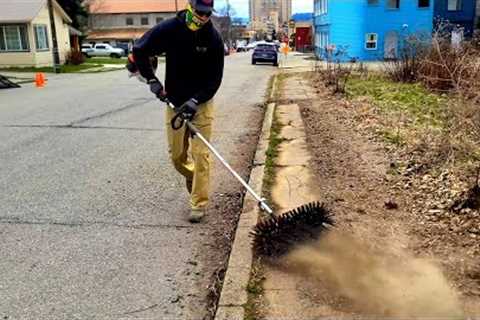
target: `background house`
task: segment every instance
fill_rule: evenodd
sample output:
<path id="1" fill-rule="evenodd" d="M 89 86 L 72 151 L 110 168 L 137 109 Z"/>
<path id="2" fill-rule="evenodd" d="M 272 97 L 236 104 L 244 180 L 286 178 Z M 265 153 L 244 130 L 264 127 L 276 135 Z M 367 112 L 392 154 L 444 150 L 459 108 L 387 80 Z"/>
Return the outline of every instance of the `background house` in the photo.
<path id="1" fill-rule="evenodd" d="M 313 14 L 309 13 L 298 13 L 293 15 L 292 14 L 292 19 L 295 25 L 293 33 L 293 43 L 295 47 L 295 50 L 303 52 L 312 51 L 313 39 Z"/>
<path id="2" fill-rule="evenodd" d="M 143 35 L 148 30 L 165 19 L 172 17 L 176 14 L 177 9 L 182 11 L 186 6 L 187 0 L 168 1 L 148 0 L 94 0 L 90 5 L 90 11 L 88 27 L 89 31 L 86 41 L 92 43 L 106 43 L 126 49 L 130 43 L 132 43 Z"/>
<path id="3" fill-rule="evenodd" d="M 318 57 L 325 58 L 327 49 L 331 50 L 335 59 L 346 61 L 351 60 L 377 60 L 395 58 L 398 54 L 400 40 L 403 36 L 415 33 L 431 33 L 433 28 L 433 0 L 315 0 L 314 4 L 315 42 L 316 53 Z"/>
<path id="4" fill-rule="evenodd" d="M 434 16 L 437 22 L 442 21 L 446 21 L 454 27 L 455 26 L 463 29 L 465 37 L 469 37 L 472 36 L 474 28 L 476 11 L 476 0 L 435 0 Z"/>
<path id="5" fill-rule="evenodd" d="M 53 65 L 52 45 L 52 37 L 47 0 L 24 0 L 20 1 L 4 0 L 0 0 L 0 67 L 18 66 L 22 67 L 33 66 L 37 67 Z M 68 16 L 55 0 L 53 0 L 54 14 L 60 59 L 61 64 L 65 62 L 66 56 L 70 49 L 69 26 L 71 20 Z"/>

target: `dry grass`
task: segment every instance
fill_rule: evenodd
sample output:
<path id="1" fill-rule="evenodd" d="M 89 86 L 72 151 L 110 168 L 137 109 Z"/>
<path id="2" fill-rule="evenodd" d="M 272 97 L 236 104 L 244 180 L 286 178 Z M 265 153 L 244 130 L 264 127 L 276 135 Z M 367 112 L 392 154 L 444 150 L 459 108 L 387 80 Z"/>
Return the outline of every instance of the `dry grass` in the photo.
<path id="1" fill-rule="evenodd" d="M 424 170 L 441 166 L 478 166 L 480 161 L 480 115 L 477 105 L 468 100 L 462 99 L 455 95 L 438 94 L 430 91 L 421 84 L 415 84 L 395 82 L 381 76 L 369 76 L 368 78 L 354 77 L 350 80 L 346 88 L 347 96 L 354 101 L 361 101 L 373 105 L 374 111 L 378 115 L 375 130 L 388 143 L 404 149 L 404 152 L 412 155 Z"/>

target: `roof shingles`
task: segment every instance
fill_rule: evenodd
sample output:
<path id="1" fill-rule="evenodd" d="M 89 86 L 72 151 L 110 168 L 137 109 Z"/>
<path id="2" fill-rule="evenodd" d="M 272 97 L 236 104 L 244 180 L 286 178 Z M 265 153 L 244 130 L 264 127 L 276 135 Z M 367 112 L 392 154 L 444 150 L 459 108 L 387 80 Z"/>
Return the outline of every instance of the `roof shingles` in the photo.
<path id="1" fill-rule="evenodd" d="M 6 22 L 27 22 L 33 20 L 38 14 L 40 10 L 44 4 L 44 0 L 24 0 L 20 1 L 6 0 L 0 0 L 0 21 L 5 23 Z"/>
<path id="2" fill-rule="evenodd" d="M 0 22 L 5 23 L 10 23 L 29 22 L 33 20 L 39 13 L 42 8 L 47 4 L 46 0 L 0 0 Z M 55 0 L 54 5 L 56 9 L 61 14 L 63 18 L 66 22 L 71 23 L 71 20 L 62 8 L 58 4 Z"/>

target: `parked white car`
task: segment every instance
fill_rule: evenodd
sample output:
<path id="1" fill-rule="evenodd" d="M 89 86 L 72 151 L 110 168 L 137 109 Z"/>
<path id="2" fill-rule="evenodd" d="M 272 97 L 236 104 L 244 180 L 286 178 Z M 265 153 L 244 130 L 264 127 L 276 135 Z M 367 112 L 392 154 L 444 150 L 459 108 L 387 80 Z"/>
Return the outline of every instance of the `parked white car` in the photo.
<path id="1" fill-rule="evenodd" d="M 125 55 L 125 51 L 123 49 L 119 48 L 112 47 L 110 44 L 106 44 L 102 43 L 103 44 L 95 44 L 94 46 L 90 44 L 83 44 L 82 47 L 82 52 L 86 57 L 101 56 L 108 56 L 114 58 L 119 58 Z"/>
<path id="2" fill-rule="evenodd" d="M 254 41 L 256 42 L 252 42 L 246 45 L 246 47 L 247 51 L 255 49 L 255 48 L 258 43 L 259 42 Z"/>
<path id="3" fill-rule="evenodd" d="M 247 42 L 245 41 L 237 41 L 236 47 L 236 51 L 239 52 L 244 52 L 248 51 L 247 46 Z"/>

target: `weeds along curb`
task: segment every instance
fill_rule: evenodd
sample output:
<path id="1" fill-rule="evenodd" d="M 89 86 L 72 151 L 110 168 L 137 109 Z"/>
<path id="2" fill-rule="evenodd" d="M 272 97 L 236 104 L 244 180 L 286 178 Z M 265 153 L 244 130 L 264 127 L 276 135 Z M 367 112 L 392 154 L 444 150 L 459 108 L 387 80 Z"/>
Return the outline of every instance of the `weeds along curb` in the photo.
<path id="1" fill-rule="evenodd" d="M 214 320 L 243 320 L 245 315 L 245 306 L 248 301 L 248 295 L 247 288 L 249 283 L 252 270 L 253 256 L 251 245 L 250 232 L 257 223 L 260 212 L 257 202 L 251 195 L 247 193 L 244 199 L 242 211 L 235 235 L 222 289 L 215 317 Z M 255 156 L 252 171 L 250 176 L 249 183 L 254 190 L 260 195 L 262 191 L 265 171 L 266 153 L 269 146 L 270 132 L 272 124 L 275 107 L 275 103 L 268 103 L 266 110 L 262 130 Z M 272 87 L 268 97 L 269 102 L 275 96 L 276 80 L 276 75 L 272 82 Z"/>

